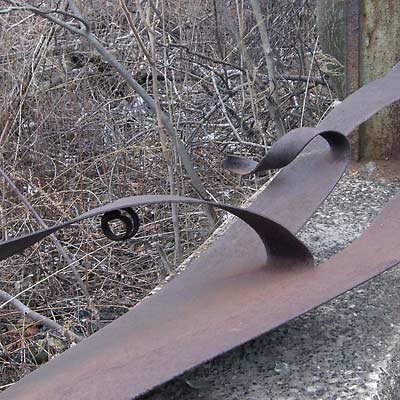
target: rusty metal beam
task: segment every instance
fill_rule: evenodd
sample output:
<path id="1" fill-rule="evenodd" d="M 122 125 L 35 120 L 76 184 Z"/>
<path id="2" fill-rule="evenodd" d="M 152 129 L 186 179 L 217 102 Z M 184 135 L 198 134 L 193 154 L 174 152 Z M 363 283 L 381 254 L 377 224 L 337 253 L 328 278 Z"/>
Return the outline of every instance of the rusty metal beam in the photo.
<path id="1" fill-rule="evenodd" d="M 160 291 L 145 300 L 119 319 L 26 377 L 0 395 L 0 399 L 108 399 L 132 399 L 197 365 L 276 327 L 306 312 L 377 275 L 400 262 L 400 195 L 396 196 L 385 208 L 363 235 L 344 250 L 318 267 L 310 267 L 310 254 L 295 235 L 324 200 L 341 177 L 349 159 L 348 137 L 354 128 L 381 109 L 400 98 L 400 65 L 397 65 L 388 75 L 361 88 L 336 107 L 317 128 L 305 128 L 291 132 L 276 143 L 261 163 L 230 156 L 224 165 L 235 172 L 244 174 L 287 165 L 246 210 L 220 204 L 212 204 L 235 214 L 241 219 L 232 224 L 227 231 L 197 258 L 191 260 L 187 268 Z M 133 212 L 119 211 L 148 202 L 175 202 L 183 199 L 162 196 L 155 198 L 127 198 L 91 211 L 67 223 L 8 242 L 0 243 L 0 256 L 7 257 L 59 229 L 85 218 L 103 214 L 103 229 L 107 234 L 107 223 L 118 218 L 125 224 L 127 238 L 135 232 L 137 224 Z M 201 203 L 195 199 L 184 199 L 188 203 Z"/>
<path id="2" fill-rule="evenodd" d="M 348 96 L 356 91 L 360 86 L 360 57 L 361 59 L 360 48 L 361 21 L 360 14 L 360 0 L 348 0 L 344 2 L 345 24 L 345 96 Z M 360 153 L 359 148 L 360 144 L 358 127 L 353 131 L 351 140 L 352 146 L 352 158 L 355 160 L 359 160 Z"/>
<path id="3" fill-rule="evenodd" d="M 360 86 L 360 0 L 347 0 L 344 5 L 345 15 L 345 94 L 348 96 L 356 91 Z"/>

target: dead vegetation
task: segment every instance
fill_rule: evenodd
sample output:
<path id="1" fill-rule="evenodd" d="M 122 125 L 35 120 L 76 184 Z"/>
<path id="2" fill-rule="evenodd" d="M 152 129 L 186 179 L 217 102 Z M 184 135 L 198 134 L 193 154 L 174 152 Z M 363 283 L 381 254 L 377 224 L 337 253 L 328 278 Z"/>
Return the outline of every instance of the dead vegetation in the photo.
<path id="1" fill-rule="evenodd" d="M 320 52 L 314 26 L 314 1 L 293 0 L 281 1 L 164 0 L 152 1 L 31 1 L 28 6 L 17 1 L 0 0 L 0 158 L 1 178 L 0 227 L 3 240 L 69 219 L 93 207 L 127 195 L 176 193 L 180 195 L 199 196 L 232 204 L 240 204 L 269 177 L 240 179 L 224 171 L 221 162 L 225 152 L 260 158 L 279 135 L 295 127 L 315 125 L 334 101 L 324 75 L 324 57 Z M 136 239 L 123 243 L 111 242 L 101 234 L 98 220 L 90 220 L 66 230 L 18 255 L 0 263 L 0 385 L 1 390 L 69 347 L 73 341 L 89 335 L 125 312 L 173 273 L 179 261 L 190 254 L 212 232 L 214 216 L 195 208 L 181 205 L 174 210 L 165 206 L 138 209 L 142 225 Z M 101 48 L 119 62 L 135 83 L 130 82 L 102 53 Z M 73 29 L 89 32 L 95 39 L 76 33 Z M 255 2 L 261 7 L 261 14 L 254 18 Z M 74 29 L 49 21 L 49 16 Z M 257 29 L 257 21 L 265 23 L 265 29 Z"/>

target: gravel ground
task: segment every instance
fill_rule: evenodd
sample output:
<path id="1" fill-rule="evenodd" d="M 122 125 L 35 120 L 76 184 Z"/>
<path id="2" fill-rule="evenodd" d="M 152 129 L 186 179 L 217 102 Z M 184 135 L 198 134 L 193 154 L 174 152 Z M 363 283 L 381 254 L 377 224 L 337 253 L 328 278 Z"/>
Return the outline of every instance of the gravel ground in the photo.
<path id="1" fill-rule="evenodd" d="M 253 400 L 280 399 L 284 400 L 343 399 L 397 399 L 397 386 L 400 362 L 397 354 L 400 347 L 400 270 L 395 268 L 366 284 L 252 341 L 206 363 L 164 385 L 143 398 L 147 400 L 187 400 L 192 399 L 223 400 Z M 391 178 L 387 179 L 375 177 L 375 169 L 362 167 L 361 173 L 354 171 L 347 174 L 329 198 L 301 232 L 301 238 L 310 246 L 319 263 L 339 251 L 358 236 L 384 205 L 400 188 L 400 180 Z"/>

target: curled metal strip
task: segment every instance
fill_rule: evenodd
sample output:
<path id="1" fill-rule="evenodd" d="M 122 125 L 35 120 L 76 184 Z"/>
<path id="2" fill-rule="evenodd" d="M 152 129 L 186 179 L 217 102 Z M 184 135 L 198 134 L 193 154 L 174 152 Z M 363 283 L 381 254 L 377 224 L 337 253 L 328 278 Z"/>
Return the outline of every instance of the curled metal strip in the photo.
<path id="1" fill-rule="evenodd" d="M 132 208 L 128 207 L 121 210 L 120 209 L 107 212 L 101 216 L 101 227 L 103 232 L 105 236 L 111 240 L 116 241 L 122 241 L 130 239 L 134 237 L 138 231 L 140 227 L 140 220 L 138 215 Z M 121 222 L 124 226 L 125 232 L 124 234 L 115 234 L 109 224 L 113 221 L 117 221 Z M 122 214 L 123 210 L 127 215 Z"/>
<path id="2" fill-rule="evenodd" d="M 289 132 L 273 145 L 267 155 L 259 162 L 236 156 L 228 156 L 223 163 L 223 167 L 237 174 L 244 175 L 262 172 L 273 169 L 279 169 L 284 167 L 291 163 L 304 149 L 314 139 L 319 136 L 326 140 L 330 147 L 332 158 L 332 162 L 341 161 L 347 164 L 350 158 L 350 144 L 345 135 L 335 131 L 326 131 L 316 128 L 298 128 Z"/>
<path id="3" fill-rule="evenodd" d="M 0 260 L 6 259 L 14 254 L 18 253 L 53 233 L 85 219 L 102 215 L 101 227 L 104 233 L 109 239 L 118 241 L 128 239 L 134 236 L 139 228 L 139 219 L 132 207 L 155 204 L 162 204 L 183 203 L 197 205 L 202 205 L 206 204 L 226 211 L 238 217 L 253 229 L 261 239 L 267 253 L 268 261 L 278 268 L 298 265 L 307 266 L 313 265 L 313 258 L 308 248 L 287 229 L 264 215 L 252 211 L 231 206 L 224 204 L 185 197 L 162 195 L 148 195 L 146 196 L 135 196 L 123 198 L 103 206 L 95 208 L 67 222 L 20 237 L 0 243 Z M 118 235 L 113 232 L 108 223 L 116 219 L 124 224 L 125 232 Z M 121 211 L 127 212 L 125 216 Z"/>
<path id="4" fill-rule="evenodd" d="M 139 219 L 132 207 L 146 204 L 163 203 L 174 203 L 181 202 L 193 204 L 205 204 L 222 209 L 233 214 L 241 219 L 255 230 L 263 242 L 270 261 L 272 265 L 297 265 L 302 264 L 313 265 L 313 258 L 306 246 L 284 227 L 270 218 L 251 211 L 219 203 L 205 201 L 191 198 L 167 196 L 136 196 L 118 200 L 105 206 L 96 208 L 82 215 L 67 222 L 25 236 L 0 243 L 0 260 L 9 257 L 14 254 L 21 251 L 47 236 L 76 222 L 102 214 L 101 226 L 104 233 L 109 239 L 117 241 L 126 240 L 133 237 L 139 228 Z M 266 157 L 254 168 L 244 162 L 246 166 L 241 165 L 239 158 L 233 157 L 225 161 L 225 168 L 234 165 L 234 171 L 242 174 L 259 172 L 269 169 L 277 169 L 287 165 L 296 158 L 307 145 L 317 136 L 323 137 L 330 145 L 332 162 L 340 162 L 344 170 L 350 158 L 350 144 L 345 136 L 335 131 L 324 131 L 314 128 L 302 128 L 290 132 L 274 145 Z M 110 227 L 109 223 L 114 220 L 118 220 L 124 225 L 125 233 L 121 234 L 115 234 Z M 125 211 L 126 215 L 120 211 Z"/>

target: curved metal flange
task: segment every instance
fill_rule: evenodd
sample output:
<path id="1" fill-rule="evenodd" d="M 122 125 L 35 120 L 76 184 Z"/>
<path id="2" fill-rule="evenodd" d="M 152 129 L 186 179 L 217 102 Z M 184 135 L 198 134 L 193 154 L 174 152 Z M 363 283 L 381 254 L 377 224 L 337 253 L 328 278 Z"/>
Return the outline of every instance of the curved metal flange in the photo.
<path id="1" fill-rule="evenodd" d="M 132 207 L 139 207 L 144 205 L 182 203 L 197 205 L 207 205 L 224 210 L 238 217 L 253 229 L 258 235 L 264 245 L 267 254 L 268 262 L 276 268 L 298 266 L 313 266 L 313 257 L 308 248 L 287 229 L 269 218 L 259 213 L 248 210 L 219 203 L 186 197 L 165 195 L 143 195 L 123 198 L 103 206 L 95 208 L 69 221 L 16 238 L 0 243 L 0 260 L 3 260 L 27 248 L 48 236 L 56 232 L 80 221 L 102 215 L 101 227 L 104 233 L 109 239 L 118 241 L 132 238 L 137 232 L 139 228 L 139 217 Z M 124 225 L 125 233 L 117 235 L 112 230 L 109 223 L 116 219 Z"/>
<path id="2" fill-rule="evenodd" d="M 258 163 L 253 160 L 235 156 L 228 156 L 223 163 L 224 168 L 237 174 L 244 175 L 262 172 L 273 169 L 279 169 L 284 167 L 291 163 L 305 148 L 314 139 L 319 136 L 325 139 L 330 146 L 332 162 L 339 162 L 347 165 L 350 159 L 350 144 L 346 136 L 338 132 L 326 130 L 326 131 L 316 128 L 298 128 L 289 132 L 273 145 L 265 157 Z"/>
<path id="3" fill-rule="evenodd" d="M 238 217 L 255 230 L 261 239 L 268 255 L 270 264 L 277 268 L 282 266 L 305 265 L 313 265 L 313 258 L 311 253 L 305 245 L 283 226 L 262 214 L 220 203 L 178 196 L 147 195 L 127 197 L 89 211 L 67 222 L 4 242 L 0 242 L 0 260 L 6 259 L 12 255 L 21 251 L 57 231 L 80 221 L 103 214 L 101 226 L 105 235 L 112 240 L 126 240 L 133 237 L 139 228 L 139 218 L 132 208 L 148 204 L 184 203 L 191 204 L 206 204 L 226 211 Z M 324 131 L 314 128 L 300 128 L 290 132 L 274 145 L 264 159 L 256 165 L 254 161 L 231 156 L 225 160 L 224 167 L 240 174 L 247 174 L 261 172 L 266 170 L 282 168 L 292 162 L 312 140 L 319 136 L 323 137 L 330 146 L 331 162 L 340 164 L 343 171 L 350 160 L 350 144 L 346 136 L 334 131 Z M 114 234 L 110 228 L 109 223 L 113 220 L 118 220 L 124 225 L 125 233 L 121 235 Z M 124 215 L 121 210 L 125 211 Z"/>

